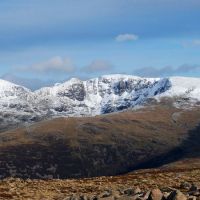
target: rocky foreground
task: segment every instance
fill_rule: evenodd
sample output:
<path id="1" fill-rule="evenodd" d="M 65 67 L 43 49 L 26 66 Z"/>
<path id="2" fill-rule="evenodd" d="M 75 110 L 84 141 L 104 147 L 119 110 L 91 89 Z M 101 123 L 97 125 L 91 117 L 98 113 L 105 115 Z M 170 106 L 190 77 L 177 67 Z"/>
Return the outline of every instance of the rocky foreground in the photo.
<path id="1" fill-rule="evenodd" d="M 173 170 L 164 171 L 158 170 L 140 171 L 128 175 L 109 177 L 99 177 L 87 179 L 71 179 L 61 180 L 57 179 L 47 180 L 34 180 L 28 179 L 24 180 L 15 178 L 9 178 L 0 181 L 0 199 L 33 200 L 96 200 L 100 199 L 109 200 L 115 199 L 124 200 L 185 200 L 190 200 L 200 199 L 200 169 L 180 170 Z"/>

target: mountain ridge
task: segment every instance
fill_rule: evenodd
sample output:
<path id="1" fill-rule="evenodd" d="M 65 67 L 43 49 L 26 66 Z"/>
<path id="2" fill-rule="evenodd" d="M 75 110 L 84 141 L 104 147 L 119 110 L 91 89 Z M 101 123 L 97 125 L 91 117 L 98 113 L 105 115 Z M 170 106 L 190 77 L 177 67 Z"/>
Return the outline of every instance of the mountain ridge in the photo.
<path id="1" fill-rule="evenodd" d="M 13 85 L 22 87 L 26 89 L 27 90 L 31 91 L 33 93 L 43 88 L 51 88 L 55 86 L 61 85 L 69 82 L 78 81 L 84 82 L 86 81 L 93 80 L 101 78 L 120 78 L 145 79 L 153 80 L 168 79 L 179 79 L 192 80 L 196 80 L 194 81 L 200 80 L 200 78 L 196 77 L 186 76 L 175 76 L 157 77 L 145 77 L 132 75 L 124 74 L 109 74 L 105 75 L 102 75 L 97 77 L 91 78 L 84 80 L 81 79 L 77 77 L 73 77 L 65 81 L 59 82 L 57 82 L 48 86 L 44 86 L 37 89 L 33 90 L 28 87 L 27 87 L 22 84 L 18 84 L 10 80 L 4 79 L 2 76 L 0 79 L 0 84 L 2 84 L 2 82 L 8 83 Z"/>
<path id="2" fill-rule="evenodd" d="M 199 109 L 200 79 L 179 77 L 150 79 L 137 77 L 116 75 L 108 76 L 82 81 L 75 78 L 62 84 L 57 84 L 53 87 L 46 87 L 34 92 L 19 86 L 2 81 L 0 104 L 1 109 L 0 140 L 0 179 L 8 177 L 33 178 L 75 178 L 108 175 L 117 175 L 143 168 L 160 167 L 168 165 L 177 166 L 176 162 L 185 162 L 185 160 L 196 160 L 199 167 L 199 146 L 200 114 Z"/>
<path id="3" fill-rule="evenodd" d="M 190 104 L 196 104 L 200 99 L 200 78 L 173 77 L 169 78 L 144 78 L 136 76 L 115 74 L 116 75 L 106 75 L 84 81 L 77 78 L 73 78 L 63 83 L 56 84 L 51 87 L 44 87 L 36 91 L 32 91 L 22 86 L 17 85 L 7 81 L 0 80 L 0 121 L 2 122 L 1 129 L 11 125 L 34 122 L 43 119 L 62 116 L 94 116 L 123 110 L 137 107 L 142 105 L 150 99 L 152 99 L 159 102 L 161 98 L 175 98 L 179 97 Z M 181 105 L 179 101 L 175 101 L 175 106 L 179 106 Z"/>

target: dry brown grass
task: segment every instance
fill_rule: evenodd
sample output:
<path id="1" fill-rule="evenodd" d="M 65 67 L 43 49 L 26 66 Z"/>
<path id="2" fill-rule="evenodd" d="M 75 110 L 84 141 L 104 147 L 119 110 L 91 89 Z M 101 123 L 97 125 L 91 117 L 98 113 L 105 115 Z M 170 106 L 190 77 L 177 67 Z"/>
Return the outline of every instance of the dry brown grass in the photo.
<path id="1" fill-rule="evenodd" d="M 153 167 L 183 159 L 188 157 L 197 157 L 196 153 L 199 148 L 198 142 L 200 138 L 198 125 L 200 121 L 200 111 L 198 107 L 189 110 L 177 109 L 171 106 L 158 105 L 134 111 L 130 111 L 93 117 L 75 118 L 58 118 L 37 123 L 28 127 L 5 132 L 0 134 L 0 150 L 1 154 L 0 161 L 0 173 L 9 176 L 8 168 L 5 174 L 6 162 L 10 162 L 21 175 L 16 175 L 20 177 L 24 175 L 22 171 L 28 167 L 32 168 L 39 163 L 44 169 L 32 172 L 30 176 L 36 178 L 36 173 L 49 174 L 46 169 L 53 165 L 57 164 L 57 172 L 50 174 L 54 177 L 59 176 L 63 178 L 72 177 L 82 177 L 106 175 L 114 175 L 128 172 L 134 169 L 142 167 Z M 192 140 L 197 141 L 193 145 Z"/>
<path id="2" fill-rule="evenodd" d="M 83 194 L 89 196 L 98 195 L 105 191 L 106 189 L 110 189 L 114 191 L 118 190 L 122 190 L 130 188 L 140 187 L 143 191 L 147 191 L 154 188 L 171 188 L 178 189 L 184 192 L 184 189 L 180 188 L 180 184 L 183 182 L 195 183 L 193 184 L 200 185 L 200 169 L 186 169 L 184 170 L 170 170 L 166 171 L 154 170 L 136 172 L 132 174 L 120 176 L 105 177 L 101 177 L 86 179 L 72 179 L 60 180 L 56 179 L 52 180 L 34 180 L 26 179 L 28 180 L 16 179 L 5 179 L 0 182 L 0 199 L 5 200 L 11 199 L 20 200 L 24 199 L 25 200 L 39 200 L 43 199 L 48 200 L 54 200 L 52 199 L 60 200 L 72 194 Z"/>

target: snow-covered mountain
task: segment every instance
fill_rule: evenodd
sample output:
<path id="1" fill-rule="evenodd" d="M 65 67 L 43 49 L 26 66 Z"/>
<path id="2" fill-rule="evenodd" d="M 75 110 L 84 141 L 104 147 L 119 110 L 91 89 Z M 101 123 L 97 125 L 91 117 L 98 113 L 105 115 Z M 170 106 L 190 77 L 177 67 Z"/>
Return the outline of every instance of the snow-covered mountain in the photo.
<path id="1" fill-rule="evenodd" d="M 150 98 L 153 98 L 159 101 L 163 97 L 179 97 L 187 99 L 187 101 L 196 102 L 200 101 L 200 79 L 198 78 L 175 77 L 167 78 L 144 78 L 127 75 L 107 75 L 92 79 L 86 81 L 82 81 L 78 79 L 73 78 L 66 82 L 49 87 L 42 88 L 33 92 L 30 90 L 22 86 L 16 85 L 8 81 L 0 80 L 0 121 L 8 123 L 15 123 L 28 122 L 55 116 L 91 116 L 118 111 L 140 105 Z"/>

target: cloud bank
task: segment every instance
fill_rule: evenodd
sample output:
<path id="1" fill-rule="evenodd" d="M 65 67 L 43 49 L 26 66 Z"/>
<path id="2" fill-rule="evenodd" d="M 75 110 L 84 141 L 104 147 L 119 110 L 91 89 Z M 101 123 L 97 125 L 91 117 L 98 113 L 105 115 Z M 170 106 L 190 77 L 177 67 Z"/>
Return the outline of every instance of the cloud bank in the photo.
<path id="1" fill-rule="evenodd" d="M 193 40 L 192 43 L 194 46 L 200 46 L 200 39 L 195 39 L 197 40 Z"/>
<path id="2" fill-rule="evenodd" d="M 134 71 L 134 74 L 139 76 L 146 77 L 160 77 L 167 76 L 178 75 L 186 73 L 190 73 L 195 71 L 200 70 L 200 65 L 190 65 L 184 64 L 186 65 L 182 65 L 176 68 L 172 67 L 173 66 L 168 66 L 161 68 L 149 67 L 139 68 Z"/>
<path id="3" fill-rule="evenodd" d="M 75 66 L 70 58 L 63 58 L 59 56 L 57 56 L 48 60 L 38 63 L 32 65 L 28 67 L 19 67 L 18 69 L 21 71 L 28 72 L 41 73 L 45 74 L 54 73 L 58 74 L 61 73 L 71 73 L 75 71 L 76 70 L 76 66 Z"/>
<path id="4" fill-rule="evenodd" d="M 113 69 L 113 65 L 109 62 L 104 60 L 95 60 L 93 61 L 88 65 L 82 68 L 82 71 L 88 73 L 103 72 L 107 72 L 112 70 Z"/>
<path id="5" fill-rule="evenodd" d="M 186 48 L 191 47 L 200 47 L 200 39 L 192 39 L 194 40 L 189 40 L 182 42 L 182 46 Z"/>
<path id="6" fill-rule="evenodd" d="M 27 73 L 33 73 L 37 75 L 53 74 L 57 75 L 61 74 L 61 75 L 66 73 L 69 76 L 73 74 L 78 76 L 80 72 L 85 73 L 98 73 L 103 72 L 108 73 L 112 71 L 113 67 L 113 65 L 108 61 L 100 59 L 93 60 L 92 62 L 84 67 L 77 67 L 71 59 L 67 57 L 63 58 L 59 56 L 56 56 L 45 61 L 30 65 L 31 66 L 22 66 L 16 67 L 14 68 L 14 72 L 19 72 L 19 71 L 26 74 Z"/>

